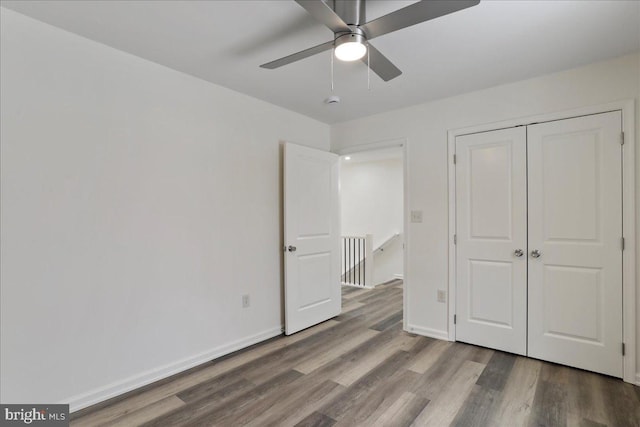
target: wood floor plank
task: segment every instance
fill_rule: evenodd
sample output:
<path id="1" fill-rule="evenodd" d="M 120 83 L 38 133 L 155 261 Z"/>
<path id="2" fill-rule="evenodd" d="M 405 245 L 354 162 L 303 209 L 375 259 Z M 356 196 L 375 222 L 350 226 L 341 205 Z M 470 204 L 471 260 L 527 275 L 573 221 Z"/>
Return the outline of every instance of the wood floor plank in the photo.
<path id="1" fill-rule="evenodd" d="M 351 300 L 346 302 L 346 303 L 342 305 L 342 313 L 347 313 L 358 308 L 365 306 L 365 304 L 354 300 Z"/>
<path id="2" fill-rule="evenodd" d="M 564 385 L 560 383 L 554 383 L 546 380 L 540 379 L 537 384 L 531 415 L 529 419 L 529 426 L 553 426 L 562 427 L 567 425 L 566 390 Z"/>
<path id="3" fill-rule="evenodd" d="M 489 421 L 495 409 L 499 404 L 502 397 L 502 393 L 494 389 L 485 387 L 476 383 L 467 397 L 450 426 L 461 427 L 466 427 L 490 425 Z"/>
<path id="4" fill-rule="evenodd" d="M 391 330 L 387 330 L 360 347 L 358 350 L 343 356 L 334 367 L 333 371 L 328 374 L 332 380 L 344 386 L 349 386 L 367 374 L 391 355 L 395 351 L 408 351 L 407 347 L 412 347 L 415 343 L 416 339 L 406 334 Z"/>
<path id="5" fill-rule="evenodd" d="M 359 332 L 353 336 L 345 339 L 321 351 L 306 358 L 295 366 L 294 369 L 305 374 L 309 373 L 328 363 L 344 354 L 350 350 L 369 340 L 379 333 L 370 329 Z"/>
<path id="6" fill-rule="evenodd" d="M 247 427 L 282 426 L 289 426 L 294 425 L 300 422 L 310 414 L 316 412 L 319 408 L 344 391 L 344 387 L 330 380 L 327 380 L 314 386 L 310 386 L 302 392 L 291 394 L 289 399 L 284 399 L 278 394 L 278 402 L 273 404 L 268 410 L 263 413 L 256 416 L 247 423 Z"/>
<path id="7" fill-rule="evenodd" d="M 243 379 L 239 379 L 239 381 L 225 388 L 203 398 L 197 401 L 188 403 L 181 407 L 153 419 L 141 425 L 149 427 L 161 427 L 169 425 L 174 426 L 180 426 L 188 423 L 193 419 L 212 411 L 239 397 L 251 392 L 255 389 L 255 385 Z"/>
<path id="8" fill-rule="evenodd" d="M 126 398 L 117 400 L 110 404 L 100 405 L 94 408 L 90 408 L 72 417 L 72 425 L 77 426 L 91 426 L 103 424 L 167 398 L 188 388 L 201 383 L 273 352 L 289 346 L 325 330 L 340 324 L 338 321 L 330 320 L 290 336 L 282 337 L 277 340 L 272 340 L 260 346 L 256 346 L 234 355 L 213 361 L 143 388 L 128 394 Z"/>
<path id="9" fill-rule="evenodd" d="M 369 328 L 378 331 L 383 331 L 396 324 L 403 321 L 403 314 L 402 309 L 381 320 Z"/>
<path id="10" fill-rule="evenodd" d="M 145 407 L 104 424 L 105 427 L 124 427 L 137 426 L 162 416 L 185 405 L 185 402 L 175 396 L 171 396 Z"/>
<path id="11" fill-rule="evenodd" d="M 177 424 L 173 419 L 168 420 L 163 417 L 161 420 L 163 426 L 172 425 L 170 426 L 181 425 L 199 427 L 207 425 L 233 425 L 232 417 L 237 413 L 241 414 L 245 408 L 259 400 L 263 399 L 273 391 L 290 383 L 304 375 L 294 370 L 290 370 L 283 373 L 260 385 L 255 387 L 233 399 L 229 400 L 222 405 L 218 405 L 205 411 L 201 411 L 196 417 L 189 413 L 189 404 L 178 411 L 182 417 L 188 414 L 188 421 L 185 422 L 183 417 Z M 176 411 L 170 414 L 176 414 Z"/>
<path id="12" fill-rule="evenodd" d="M 449 383 L 441 389 L 419 415 L 415 419 L 412 425 L 417 426 L 425 426 L 429 425 L 438 426 L 446 426 L 450 425 L 456 416 L 485 367 L 485 365 L 472 361 L 466 360 L 454 374 L 450 379 Z"/>
<path id="13" fill-rule="evenodd" d="M 356 299 L 366 294 L 371 291 L 370 289 L 362 288 L 354 288 L 352 288 L 356 290 L 345 295 L 343 295 L 343 301 L 347 301 L 352 299 Z"/>
<path id="14" fill-rule="evenodd" d="M 335 419 L 339 419 L 352 409 L 353 405 L 356 403 L 373 388 L 383 382 L 401 368 L 410 356 L 407 352 L 398 351 L 394 353 L 365 376 L 354 383 L 350 386 L 342 393 L 326 405 L 319 411 Z"/>
<path id="15" fill-rule="evenodd" d="M 452 343 L 445 341 L 439 340 L 420 353 L 412 365 L 408 369 L 418 373 L 423 374 L 442 356 L 442 353 L 450 347 Z"/>
<path id="16" fill-rule="evenodd" d="M 418 382 L 413 387 L 411 391 L 416 394 L 433 401 L 440 395 L 442 390 L 447 387 L 451 380 L 461 368 L 474 354 L 474 347 L 458 343 L 452 343 L 441 355 L 435 363 L 423 374 Z M 484 367 L 485 365 L 474 362 L 477 365 Z"/>
<path id="17" fill-rule="evenodd" d="M 507 426 L 605 426 L 613 427 L 640 426 L 640 388 L 609 377 L 462 343 L 452 343 L 414 335 L 402 330 L 402 282 L 390 282 L 372 290 L 358 289 L 344 291 L 344 312 L 338 317 L 288 337 L 281 336 L 210 362 L 111 400 L 73 414 L 71 426 L 215 426 L 232 427 L 246 425 L 251 427 L 308 425 L 357 426 L 422 426 L 471 425 L 480 427 Z"/>
<path id="18" fill-rule="evenodd" d="M 598 375 L 573 368 L 569 374 L 567 389 L 567 401 L 568 425 L 581 425 L 587 422 L 596 422 L 606 425 L 608 422 L 607 408 L 605 406 L 604 388 L 597 385 Z"/>
<path id="19" fill-rule="evenodd" d="M 511 420 L 514 426 L 527 426 L 533 404 L 536 387 L 542 365 L 540 361 L 522 357 L 518 357 L 515 362 L 502 392 L 502 400 L 489 421 L 487 425 L 498 425 L 505 420 Z"/>
<path id="20" fill-rule="evenodd" d="M 640 403 L 637 399 L 637 395 L 634 389 L 636 386 L 621 381 L 621 380 L 605 376 L 598 375 L 596 381 L 602 389 L 604 398 L 604 405 L 607 410 L 608 416 L 608 423 L 610 426 L 631 427 L 636 427 L 640 426 Z"/>
<path id="21" fill-rule="evenodd" d="M 388 426 L 401 427 L 405 427 L 410 426 L 415 419 L 424 409 L 428 405 L 429 400 L 413 394 L 409 392 L 404 392 L 391 406 L 378 415 L 377 413 L 365 421 L 365 425 L 369 425 L 375 427 L 384 427 Z"/>
<path id="22" fill-rule="evenodd" d="M 329 427 L 333 426 L 336 422 L 335 420 L 323 414 L 316 412 L 314 412 L 306 418 L 294 426 L 297 427 Z"/>
<path id="23" fill-rule="evenodd" d="M 502 391 L 516 359 L 515 355 L 498 351 L 495 351 L 478 380 L 477 384 L 485 388 L 498 391 Z"/>
<path id="24" fill-rule="evenodd" d="M 356 425 L 371 425 L 378 417 L 392 406 L 406 391 L 407 387 L 417 379 L 418 374 L 401 368 L 375 387 L 369 387 L 355 399 L 352 400 L 348 411 L 334 418 L 338 421 L 336 426 L 344 427 L 348 427 Z M 348 388 L 344 393 L 349 393 Z"/>

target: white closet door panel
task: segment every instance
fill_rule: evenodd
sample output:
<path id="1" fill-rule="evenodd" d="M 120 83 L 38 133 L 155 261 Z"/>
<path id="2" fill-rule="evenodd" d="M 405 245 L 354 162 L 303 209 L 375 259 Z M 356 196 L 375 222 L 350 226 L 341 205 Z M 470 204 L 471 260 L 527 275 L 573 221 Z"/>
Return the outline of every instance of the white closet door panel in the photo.
<path id="1" fill-rule="evenodd" d="M 622 376 L 623 359 L 621 354 L 622 332 L 622 254 L 621 250 L 622 220 L 621 148 L 620 144 L 621 118 L 619 111 L 528 126 L 529 268 L 529 356 L 603 373 L 618 377 Z M 542 254 L 536 258 L 530 252 L 535 250 Z"/>
<path id="2" fill-rule="evenodd" d="M 457 255 L 456 340 L 484 346 L 519 354 L 526 353 L 526 128 L 521 127 L 456 137 L 456 153 Z M 515 249 L 521 249 L 525 255 L 520 257 L 515 254 Z"/>

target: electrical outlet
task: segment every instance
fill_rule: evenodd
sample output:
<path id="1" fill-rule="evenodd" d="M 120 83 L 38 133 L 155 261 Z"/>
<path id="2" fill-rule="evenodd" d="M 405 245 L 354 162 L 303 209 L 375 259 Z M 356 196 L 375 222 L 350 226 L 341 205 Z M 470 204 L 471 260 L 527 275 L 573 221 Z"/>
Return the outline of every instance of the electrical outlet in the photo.
<path id="1" fill-rule="evenodd" d="M 242 307 L 244 308 L 248 308 L 250 305 L 250 298 L 249 294 L 244 294 L 246 295 L 242 295 Z"/>
<path id="2" fill-rule="evenodd" d="M 441 303 L 445 303 L 446 301 L 446 291 L 444 290 L 439 289 L 437 292 L 437 301 Z"/>
<path id="3" fill-rule="evenodd" d="M 423 217 L 423 212 L 420 210 L 412 210 L 411 213 L 410 219 L 412 223 L 422 223 Z"/>

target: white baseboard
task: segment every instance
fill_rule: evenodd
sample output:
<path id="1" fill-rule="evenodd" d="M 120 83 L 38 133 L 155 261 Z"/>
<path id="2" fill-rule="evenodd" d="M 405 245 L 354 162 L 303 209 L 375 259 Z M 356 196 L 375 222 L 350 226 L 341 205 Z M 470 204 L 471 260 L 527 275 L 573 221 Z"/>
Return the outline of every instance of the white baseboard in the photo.
<path id="1" fill-rule="evenodd" d="M 423 336 L 434 338 L 447 341 L 449 340 L 447 331 L 421 327 L 409 324 L 407 330 L 408 332 Z"/>
<path id="2" fill-rule="evenodd" d="M 636 385 L 640 387 L 640 373 L 639 371 L 636 375 Z"/>
<path id="3" fill-rule="evenodd" d="M 403 280 L 404 278 L 403 274 L 395 274 L 392 276 L 396 279 L 398 279 Z"/>
<path id="4" fill-rule="evenodd" d="M 258 343 L 265 340 L 282 334 L 282 327 L 277 327 L 262 332 L 212 349 L 201 353 L 142 373 L 91 391 L 74 396 L 62 402 L 70 405 L 70 412 L 74 412 L 160 380 L 233 352 Z"/>

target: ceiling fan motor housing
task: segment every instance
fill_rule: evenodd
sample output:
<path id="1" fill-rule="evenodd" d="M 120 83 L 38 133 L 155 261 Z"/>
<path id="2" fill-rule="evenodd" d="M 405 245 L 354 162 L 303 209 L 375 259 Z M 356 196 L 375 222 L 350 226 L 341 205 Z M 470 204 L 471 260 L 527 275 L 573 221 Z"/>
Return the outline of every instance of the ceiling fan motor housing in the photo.
<path id="1" fill-rule="evenodd" d="M 366 38 L 364 32 L 359 28 L 355 26 L 349 26 L 352 32 L 341 32 L 335 34 L 335 48 L 342 44 L 346 43 L 350 43 L 354 42 L 366 45 Z"/>
<path id="2" fill-rule="evenodd" d="M 344 22 L 351 26 L 355 26 L 363 24 L 366 22 L 365 7 L 365 0 L 334 0 L 328 4 L 333 6 L 335 13 L 341 17 Z"/>

